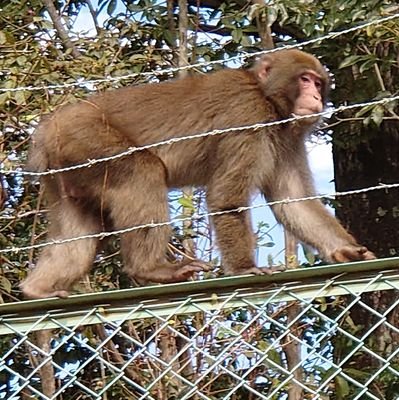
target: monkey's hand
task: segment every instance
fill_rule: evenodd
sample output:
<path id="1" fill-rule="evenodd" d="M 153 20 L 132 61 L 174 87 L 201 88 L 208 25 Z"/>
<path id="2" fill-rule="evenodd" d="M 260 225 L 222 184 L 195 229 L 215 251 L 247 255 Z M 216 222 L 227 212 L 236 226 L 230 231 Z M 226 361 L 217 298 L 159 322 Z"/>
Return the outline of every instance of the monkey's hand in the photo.
<path id="1" fill-rule="evenodd" d="M 199 260 L 193 260 L 188 264 L 181 266 L 173 271 L 171 279 L 171 282 L 179 282 L 186 281 L 194 276 L 196 273 L 209 271 L 209 266 L 205 263 Z"/>
<path id="2" fill-rule="evenodd" d="M 359 261 L 372 260 L 376 258 L 376 256 L 364 246 L 348 244 L 337 249 L 331 254 L 331 258 L 333 262 L 342 263 L 354 261 Z"/>

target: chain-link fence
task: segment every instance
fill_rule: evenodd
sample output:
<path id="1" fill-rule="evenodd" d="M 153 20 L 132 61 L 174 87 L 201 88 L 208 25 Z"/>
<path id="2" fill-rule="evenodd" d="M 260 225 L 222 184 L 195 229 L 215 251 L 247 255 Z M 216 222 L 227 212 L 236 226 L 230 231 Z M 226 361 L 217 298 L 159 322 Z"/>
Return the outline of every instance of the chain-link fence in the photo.
<path id="1" fill-rule="evenodd" d="M 64 300 L 42 300 L 0 305 L 0 399 L 239 399 L 399 399 L 399 331 L 398 314 L 399 258 L 341 265 L 308 268 L 260 277 L 237 277 L 74 296 Z"/>

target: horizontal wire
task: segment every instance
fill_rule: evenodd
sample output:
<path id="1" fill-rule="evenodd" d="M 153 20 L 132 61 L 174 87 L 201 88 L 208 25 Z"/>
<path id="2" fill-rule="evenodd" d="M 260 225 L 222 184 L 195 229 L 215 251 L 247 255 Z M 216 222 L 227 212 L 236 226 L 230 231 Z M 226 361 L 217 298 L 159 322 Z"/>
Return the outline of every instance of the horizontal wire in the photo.
<path id="1" fill-rule="evenodd" d="M 352 109 L 378 105 L 383 105 L 394 101 L 399 100 L 399 95 L 395 96 L 387 97 L 379 100 L 360 103 L 349 105 L 343 105 L 336 108 L 332 108 L 318 113 L 300 116 L 294 116 L 286 119 L 237 127 L 222 129 L 217 129 L 196 134 L 170 138 L 163 141 L 158 142 L 138 147 L 131 147 L 124 151 L 111 156 L 95 159 L 91 159 L 86 162 L 68 167 L 52 169 L 42 172 L 25 171 L 20 169 L 0 169 L 0 173 L 4 175 L 18 175 L 42 177 L 48 175 L 53 175 L 57 173 L 62 173 L 84 168 L 88 168 L 100 163 L 111 161 L 131 155 L 136 152 L 147 150 L 166 145 L 170 145 L 184 141 L 235 132 L 247 130 L 257 130 L 268 127 L 289 123 L 306 119 L 330 115 Z"/>
<path id="2" fill-rule="evenodd" d="M 139 77 L 156 76 L 171 74 L 181 71 L 204 67 L 213 65 L 222 64 L 247 57 L 253 57 L 272 53 L 286 49 L 293 49 L 302 47 L 336 37 L 372 26 L 377 25 L 399 18 L 399 12 L 395 14 L 352 27 L 341 31 L 334 31 L 322 36 L 305 41 L 297 44 L 287 45 L 273 49 L 260 51 L 252 53 L 244 52 L 238 55 L 221 60 L 206 61 L 189 65 L 177 67 L 173 67 L 161 70 L 146 72 L 141 72 L 128 74 L 116 77 L 111 77 L 88 80 L 82 80 L 70 83 L 46 85 L 34 85 L 12 88 L 0 88 L 0 93 L 6 92 L 30 91 L 64 89 L 74 87 L 79 87 L 87 85 L 93 85 L 110 82 L 118 82 Z"/>
<path id="3" fill-rule="evenodd" d="M 181 141 L 226 133 L 252 129 L 255 130 L 276 125 L 293 122 L 304 119 L 325 116 L 351 109 L 385 104 L 399 99 L 399 95 L 379 100 L 339 107 L 311 115 L 301 116 L 296 116 L 287 119 L 227 129 L 218 129 L 198 134 L 172 138 L 164 141 L 140 147 L 134 147 L 113 156 L 91 160 L 85 163 L 65 168 L 51 170 L 44 172 L 34 172 L 18 170 L 0 170 L 4 174 L 15 174 L 35 176 L 43 176 L 61 172 L 65 172 L 81 168 L 89 167 L 98 163 L 112 160 L 127 156 L 136 152 L 160 146 L 173 144 Z M 270 50 L 242 54 L 223 60 L 216 60 L 179 67 L 175 67 L 157 71 L 130 74 L 118 77 L 109 77 L 101 79 L 91 80 L 55 85 L 31 86 L 12 88 L 0 88 L 0 92 L 32 91 L 39 90 L 67 88 L 84 85 L 119 81 L 140 76 L 153 76 L 177 72 L 183 70 L 224 63 L 249 56 L 256 56 L 271 53 L 285 49 L 294 49 L 352 32 L 393 20 L 399 17 L 399 13 L 369 22 L 337 32 L 330 32 L 329 34 L 300 43 Z M 60 240 L 54 240 L 44 243 L 21 247 L 11 247 L 0 250 L 0 254 L 5 253 L 17 252 L 40 248 L 48 246 L 73 242 L 79 240 L 95 238 L 101 239 L 105 237 L 127 233 L 140 229 L 161 227 L 184 221 L 226 214 L 246 211 L 267 206 L 305 201 L 364 193 L 375 190 L 395 188 L 399 187 L 399 183 L 394 184 L 383 184 L 362 189 L 313 196 L 295 199 L 287 199 L 265 203 L 260 205 L 241 207 L 235 209 L 194 215 L 192 217 L 178 218 L 159 223 L 152 223 L 135 226 L 121 230 L 106 232 Z"/>
<path id="4" fill-rule="evenodd" d="M 399 183 L 387 184 L 380 183 L 380 185 L 359 189 L 341 192 L 336 192 L 329 194 L 324 194 L 305 197 L 292 199 L 288 198 L 281 200 L 268 202 L 256 205 L 239 207 L 234 209 L 212 212 L 199 214 L 195 214 L 189 217 L 183 217 L 177 218 L 167 221 L 156 223 L 152 222 L 150 223 L 132 226 L 121 230 L 107 231 L 64 239 L 51 240 L 51 241 L 38 244 L 20 247 L 9 247 L 4 249 L 0 249 L 0 254 L 9 253 L 16 253 L 29 250 L 42 248 L 47 246 L 64 244 L 86 239 L 102 239 L 106 237 L 128 233 L 138 230 L 148 228 L 157 228 L 172 225 L 175 223 L 192 220 L 199 220 L 204 218 L 234 213 L 239 213 L 268 206 L 272 206 L 280 204 L 288 204 L 301 202 L 305 201 L 327 199 L 365 193 L 372 191 L 384 189 L 390 189 L 399 188 Z"/>

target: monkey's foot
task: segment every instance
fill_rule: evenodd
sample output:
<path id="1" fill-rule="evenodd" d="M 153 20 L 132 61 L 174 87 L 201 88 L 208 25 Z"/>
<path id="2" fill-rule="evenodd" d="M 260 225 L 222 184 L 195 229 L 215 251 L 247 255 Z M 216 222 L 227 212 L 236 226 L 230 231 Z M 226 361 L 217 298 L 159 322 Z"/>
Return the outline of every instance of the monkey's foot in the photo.
<path id="1" fill-rule="evenodd" d="M 66 298 L 69 296 L 69 292 L 64 290 L 52 290 L 47 288 L 35 287 L 32 285 L 27 285 L 23 283 L 20 285 L 20 289 L 21 288 L 25 298 L 30 299 L 40 299 L 52 297 Z"/>
<path id="2" fill-rule="evenodd" d="M 286 270 L 285 266 L 273 266 L 271 267 L 252 267 L 239 269 L 232 271 L 227 271 L 226 270 L 225 275 L 231 276 L 238 275 L 248 275 L 246 274 L 255 275 L 270 275 L 274 273 L 272 272 L 280 272 Z"/>

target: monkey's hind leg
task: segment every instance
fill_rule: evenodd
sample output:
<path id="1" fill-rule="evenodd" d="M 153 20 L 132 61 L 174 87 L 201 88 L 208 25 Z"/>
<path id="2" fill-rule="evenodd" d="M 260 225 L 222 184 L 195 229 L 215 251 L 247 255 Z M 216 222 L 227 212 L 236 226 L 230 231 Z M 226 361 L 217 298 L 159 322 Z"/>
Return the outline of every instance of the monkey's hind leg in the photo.
<path id="1" fill-rule="evenodd" d="M 169 215 L 165 167 L 160 159 L 149 152 L 141 152 L 135 154 L 130 164 L 123 159 L 119 164 L 115 163 L 113 169 L 114 176 L 110 176 L 109 182 L 110 186 L 107 192 L 107 205 L 115 230 L 124 229 L 140 225 L 155 223 L 162 223 L 168 221 Z M 196 273 L 204 270 L 204 264 L 194 261 L 185 261 L 175 264 L 168 261 L 166 257 L 168 243 L 170 236 L 170 228 L 167 224 L 162 226 L 141 228 L 121 234 L 121 250 L 125 270 L 128 275 L 140 283 L 152 282 L 167 283 L 185 281 Z"/>
<path id="2" fill-rule="evenodd" d="M 39 257 L 36 267 L 27 276 L 20 286 L 26 298 L 68 297 L 70 287 L 90 269 L 95 256 L 98 239 L 90 238 L 59 244 L 52 244 L 44 248 Z M 90 212 L 81 208 L 73 199 L 65 198 L 51 206 L 49 236 L 48 241 L 55 240 L 61 240 L 93 234 L 99 231 L 98 221 Z"/>

